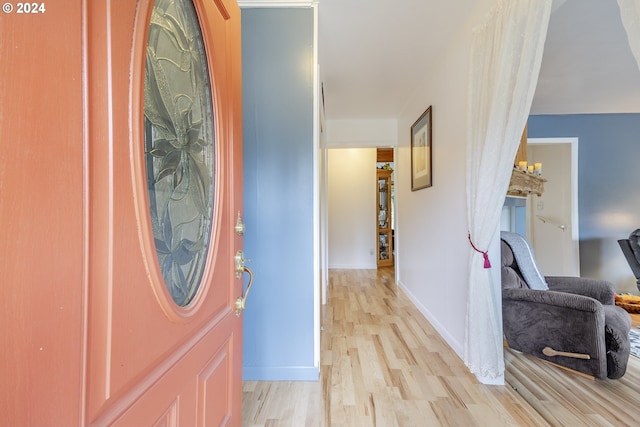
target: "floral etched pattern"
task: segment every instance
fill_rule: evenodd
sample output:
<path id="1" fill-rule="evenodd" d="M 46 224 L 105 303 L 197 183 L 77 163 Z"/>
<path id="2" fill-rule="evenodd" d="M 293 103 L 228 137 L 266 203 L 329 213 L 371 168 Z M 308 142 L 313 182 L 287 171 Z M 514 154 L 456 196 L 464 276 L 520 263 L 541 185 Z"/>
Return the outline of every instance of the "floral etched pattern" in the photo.
<path id="1" fill-rule="evenodd" d="M 180 306 L 186 306 L 193 300 L 200 285 L 210 243 L 212 228 L 215 154 L 212 95 L 204 44 L 197 15 L 191 0 L 156 0 L 152 13 L 147 44 L 145 78 L 144 82 L 145 152 L 149 202 L 156 251 L 164 280 L 175 303 Z"/>

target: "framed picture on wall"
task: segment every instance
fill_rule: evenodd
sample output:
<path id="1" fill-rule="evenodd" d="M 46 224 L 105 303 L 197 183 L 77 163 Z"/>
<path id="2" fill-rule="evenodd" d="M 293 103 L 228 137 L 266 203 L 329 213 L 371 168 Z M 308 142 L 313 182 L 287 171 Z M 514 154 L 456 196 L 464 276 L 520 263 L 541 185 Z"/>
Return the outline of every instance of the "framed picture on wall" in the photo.
<path id="1" fill-rule="evenodd" d="M 411 190 L 413 191 L 432 186 L 432 106 L 429 106 L 426 110 L 416 121 L 411 127 Z"/>

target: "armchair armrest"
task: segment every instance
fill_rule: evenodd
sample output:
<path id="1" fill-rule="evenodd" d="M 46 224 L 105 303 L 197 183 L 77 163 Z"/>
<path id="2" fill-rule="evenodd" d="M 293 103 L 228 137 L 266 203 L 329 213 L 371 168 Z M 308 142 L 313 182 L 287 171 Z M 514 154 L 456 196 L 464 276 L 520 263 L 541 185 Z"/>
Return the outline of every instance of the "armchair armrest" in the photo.
<path id="1" fill-rule="evenodd" d="M 561 292 L 579 295 L 583 295 L 595 299 L 601 303 L 607 305 L 614 305 L 615 286 L 609 281 L 590 278 L 561 276 L 549 276 L 545 278 L 550 290 L 557 292 Z"/>
<path id="2" fill-rule="evenodd" d="M 503 289 L 502 293 L 503 303 L 510 302 L 532 303 L 543 304 L 553 307 L 594 313 L 602 310 L 602 304 L 596 299 L 583 295 L 552 290 L 547 291 L 522 288 L 515 288 L 511 289 Z"/>
<path id="3" fill-rule="evenodd" d="M 510 348 L 524 352 L 562 365 L 596 377 L 606 376 L 606 352 L 604 335 L 605 325 L 605 307 L 596 299 L 576 294 L 551 291 L 512 288 L 502 290 L 503 332 Z M 557 351 L 589 355 L 589 360 L 567 358 L 562 356 L 551 357 L 543 353 L 544 347 L 549 347 Z"/>

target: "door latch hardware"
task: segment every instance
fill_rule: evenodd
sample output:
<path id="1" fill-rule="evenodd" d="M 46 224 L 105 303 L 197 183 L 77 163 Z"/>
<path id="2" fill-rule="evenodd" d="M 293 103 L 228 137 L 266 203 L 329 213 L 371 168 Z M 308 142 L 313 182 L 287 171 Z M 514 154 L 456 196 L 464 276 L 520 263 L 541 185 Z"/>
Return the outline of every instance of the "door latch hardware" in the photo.
<path id="1" fill-rule="evenodd" d="M 238 250 L 234 258 L 235 260 L 235 266 L 236 278 L 240 279 L 242 277 L 243 273 L 245 270 L 245 262 L 251 261 L 249 260 L 244 258 L 244 254 L 242 250 Z"/>

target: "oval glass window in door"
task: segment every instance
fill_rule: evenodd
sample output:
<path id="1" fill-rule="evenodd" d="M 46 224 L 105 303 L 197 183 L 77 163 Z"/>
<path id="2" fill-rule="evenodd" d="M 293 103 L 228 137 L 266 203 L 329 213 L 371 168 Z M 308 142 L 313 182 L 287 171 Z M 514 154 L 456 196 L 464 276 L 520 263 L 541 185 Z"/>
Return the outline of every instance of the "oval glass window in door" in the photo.
<path id="1" fill-rule="evenodd" d="M 215 135 L 211 85 L 204 43 L 198 17 L 192 0 L 155 0 L 148 33 L 144 82 L 144 135 L 146 174 L 150 213 L 156 251 L 160 268 L 167 288 L 177 306 L 187 306 L 196 295 L 202 279 L 211 240 L 213 217 L 215 166 Z"/>

